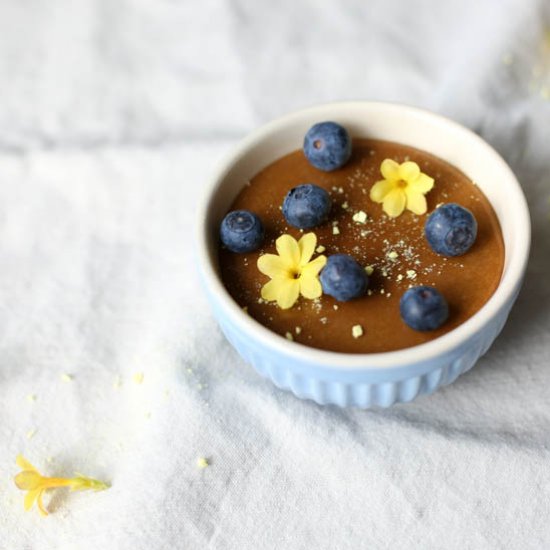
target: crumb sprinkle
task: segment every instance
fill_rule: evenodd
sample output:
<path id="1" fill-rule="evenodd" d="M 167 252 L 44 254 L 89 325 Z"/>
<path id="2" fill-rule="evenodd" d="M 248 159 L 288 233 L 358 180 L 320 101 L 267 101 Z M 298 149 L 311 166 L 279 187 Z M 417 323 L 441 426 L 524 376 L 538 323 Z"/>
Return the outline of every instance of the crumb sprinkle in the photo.
<path id="1" fill-rule="evenodd" d="M 364 224 L 366 223 L 367 218 L 367 214 L 363 211 L 362 210 L 357 212 L 353 215 L 352 220 L 357 223 Z"/>
<path id="2" fill-rule="evenodd" d="M 206 457 L 199 457 L 196 462 L 197 467 L 201 469 L 203 469 L 207 468 L 210 464 L 210 463 Z"/>

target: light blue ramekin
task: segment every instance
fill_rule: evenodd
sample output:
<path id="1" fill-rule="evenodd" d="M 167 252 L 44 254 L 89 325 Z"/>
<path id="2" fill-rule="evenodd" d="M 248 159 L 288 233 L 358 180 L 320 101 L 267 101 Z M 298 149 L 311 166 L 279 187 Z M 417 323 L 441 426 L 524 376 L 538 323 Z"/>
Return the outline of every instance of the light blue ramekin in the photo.
<path id="1" fill-rule="evenodd" d="M 228 340 L 245 360 L 279 387 L 291 391 L 300 398 L 312 399 L 318 403 L 367 408 L 375 406 L 387 407 L 397 402 L 408 402 L 423 394 L 430 394 L 441 386 L 449 384 L 472 367 L 491 345 L 503 326 L 519 292 L 527 262 L 530 244 L 530 222 L 527 204 L 518 181 L 503 159 L 482 139 L 459 124 L 432 113 L 403 105 L 373 102 L 345 102 L 318 106 L 294 113 L 269 123 L 247 137 L 221 165 L 211 179 L 198 210 L 197 256 L 200 271 L 214 314 Z M 493 206 L 500 222 L 505 244 L 505 264 L 500 284 L 493 296 L 473 317 L 449 333 L 422 345 L 398 351 L 373 354 L 348 354 L 323 351 L 292 342 L 265 328 L 241 310 L 228 293 L 220 280 L 217 260 L 218 226 L 238 192 L 258 171 L 281 156 L 301 147 L 304 134 L 315 122 L 332 119 L 345 126 L 353 136 L 390 140 L 428 151 L 458 167 L 481 188 Z"/>

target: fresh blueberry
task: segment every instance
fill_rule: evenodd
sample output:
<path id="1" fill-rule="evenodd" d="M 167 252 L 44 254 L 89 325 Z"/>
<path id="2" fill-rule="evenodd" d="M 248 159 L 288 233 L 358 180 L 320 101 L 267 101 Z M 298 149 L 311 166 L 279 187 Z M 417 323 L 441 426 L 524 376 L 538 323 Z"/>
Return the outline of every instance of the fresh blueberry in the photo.
<path id="1" fill-rule="evenodd" d="M 310 128 L 305 137 L 303 147 L 304 153 L 311 165 L 320 170 L 328 172 L 342 167 L 349 159 L 351 155 L 351 139 L 346 129 L 340 125 L 334 122 L 327 121 L 316 124 Z"/>
<path id="2" fill-rule="evenodd" d="M 322 288 L 324 293 L 332 296 L 339 301 L 347 301 L 362 296 L 366 291 L 369 283 L 369 279 L 365 270 L 353 257 L 343 254 L 335 254 L 328 257 L 326 264 L 321 272 L 320 277 Z"/>
<path id="3" fill-rule="evenodd" d="M 418 331 L 425 331 L 434 330 L 438 328 L 447 320 L 449 312 L 448 305 L 442 294 L 436 288 L 429 286 L 419 286 L 408 289 L 403 295 L 400 301 L 400 312 L 402 320 L 411 328 Z"/>
<path id="4" fill-rule="evenodd" d="M 425 225 L 425 232 L 426 238 L 432 250 L 438 254 L 445 256 L 458 256 L 467 252 L 475 242 L 477 234 L 477 222 L 473 214 L 467 209 L 455 203 L 450 203 L 437 208 L 428 218 Z"/>
<path id="5" fill-rule="evenodd" d="M 304 184 L 291 189 L 285 197 L 282 208 L 283 215 L 288 223 L 293 226 L 302 229 L 308 229 L 320 225 L 327 219 L 331 206 L 331 200 L 329 194 L 325 190 L 318 186 L 313 184 Z"/>
<path id="6" fill-rule="evenodd" d="M 259 248 L 263 241 L 264 237 L 264 230 L 261 221 L 257 215 L 247 210 L 237 210 L 228 213 L 222 221 L 220 228 L 220 237 L 222 242 L 227 248 L 233 252 L 240 253 L 250 252 Z"/>

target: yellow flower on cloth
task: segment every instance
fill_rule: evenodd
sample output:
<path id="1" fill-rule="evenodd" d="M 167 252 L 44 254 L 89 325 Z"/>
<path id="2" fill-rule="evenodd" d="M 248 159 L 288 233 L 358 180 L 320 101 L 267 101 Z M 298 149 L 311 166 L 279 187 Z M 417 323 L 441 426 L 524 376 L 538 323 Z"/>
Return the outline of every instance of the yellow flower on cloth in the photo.
<path id="1" fill-rule="evenodd" d="M 419 215 L 426 213 L 427 209 L 425 194 L 431 190 L 434 184 L 434 179 L 421 172 L 419 166 L 414 162 L 408 161 L 400 164 L 391 159 L 385 159 L 381 164 L 380 170 L 384 179 L 375 183 L 370 192 L 370 197 L 374 202 L 383 203 L 383 210 L 389 217 L 397 217 L 403 212 L 405 208 Z"/>
<path id="2" fill-rule="evenodd" d="M 322 296 L 322 289 L 318 274 L 326 263 L 326 258 L 323 254 L 310 261 L 315 249 L 317 241 L 316 235 L 312 232 L 303 235 L 299 241 L 287 234 L 280 236 L 276 241 L 276 248 L 279 255 L 267 254 L 260 256 L 257 262 L 257 266 L 260 271 L 272 279 L 262 287 L 261 296 L 265 301 L 276 301 L 280 308 L 287 309 L 292 307 L 300 295 L 308 299 L 314 299 Z"/>
<path id="3" fill-rule="evenodd" d="M 39 473 L 35 467 L 31 464 L 20 454 L 16 460 L 16 464 L 23 470 L 15 476 L 15 483 L 18 488 L 28 492 L 25 496 L 24 503 L 25 510 L 29 511 L 36 501 L 40 513 L 45 516 L 48 514 L 42 499 L 43 495 L 46 490 L 62 487 L 70 487 L 71 490 L 85 490 L 89 489 L 98 490 L 108 489 L 108 485 L 100 481 L 86 477 L 78 473 L 73 479 L 46 477 Z"/>

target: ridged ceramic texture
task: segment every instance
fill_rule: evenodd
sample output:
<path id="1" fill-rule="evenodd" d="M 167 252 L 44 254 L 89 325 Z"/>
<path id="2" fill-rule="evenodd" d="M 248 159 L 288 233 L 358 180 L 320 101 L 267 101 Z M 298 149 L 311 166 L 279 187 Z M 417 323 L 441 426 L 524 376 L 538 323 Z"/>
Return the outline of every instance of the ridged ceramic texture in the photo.
<path id="1" fill-rule="evenodd" d="M 214 174 L 198 212 L 197 261 L 215 316 L 228 339 L 246 361 L 280 388 L 291 391 L 300 398 L 312 399 L 318 403 L 360 407 L 387 407 L 399 402 L 408 402 L 423 394 L 431 394 L 440 387 L 451 383 L 461 374 L 469 370 L 488 349 L 501 330 L 520 289 L 529 253 L 530 239 L 530 219 L 526 201 L 518 181 L 502 158 L 478 136 L 458 124 L 428 112 L 400 105 L 366 102 L 352 102 L 318 106 L 288 115 L 259 129 L 242 142 Z M 273 160 L 301 146 L 304 134 L 311 125 L 322 120 L 336 120 L 357 136 L 374 137 L 407 144 L 426 150 L 455 165 L 477 183 L 490 201 L 500 222 L 505 246 L 505 263 L 500 284 L 491 298 L 477 313 L 457 328 L 424 344 L 407 349 L 375 354 L 349 354 L 329 352 L 300 345 L 270 331 L 248 316 L 228 294 L 219 277 L 217 254 L 218 243 L 217 228 L 243 184 Z"/>
<path id="2" fill-rule="evenodd" d="M 409 366 L 394 372 L 390 369 L 363 369 L 321 368 L 305 361 L 301 361 L 274 350 L 268 350 L 237 329 L 212 302 L 219 323 L 228 340 L 246 362 L 253 366 L 258 373 L 270 380 L 281 389 L 290 391 L 300 398 L 312 400 L 323 405 L 332 404 L 344 407 L 357 407 L 365 409 L 375 407 L 387 407 L 400 402 L 410 402 L 420 395 L 429 395 L 442 386 L 452 383 L 462 374 L 468 371 L 489 348 L 504 326 L 516 296 L 515 294 L 508 304 L 478 333 L 459 347 L 435 358 L 431 361 Z"/>

